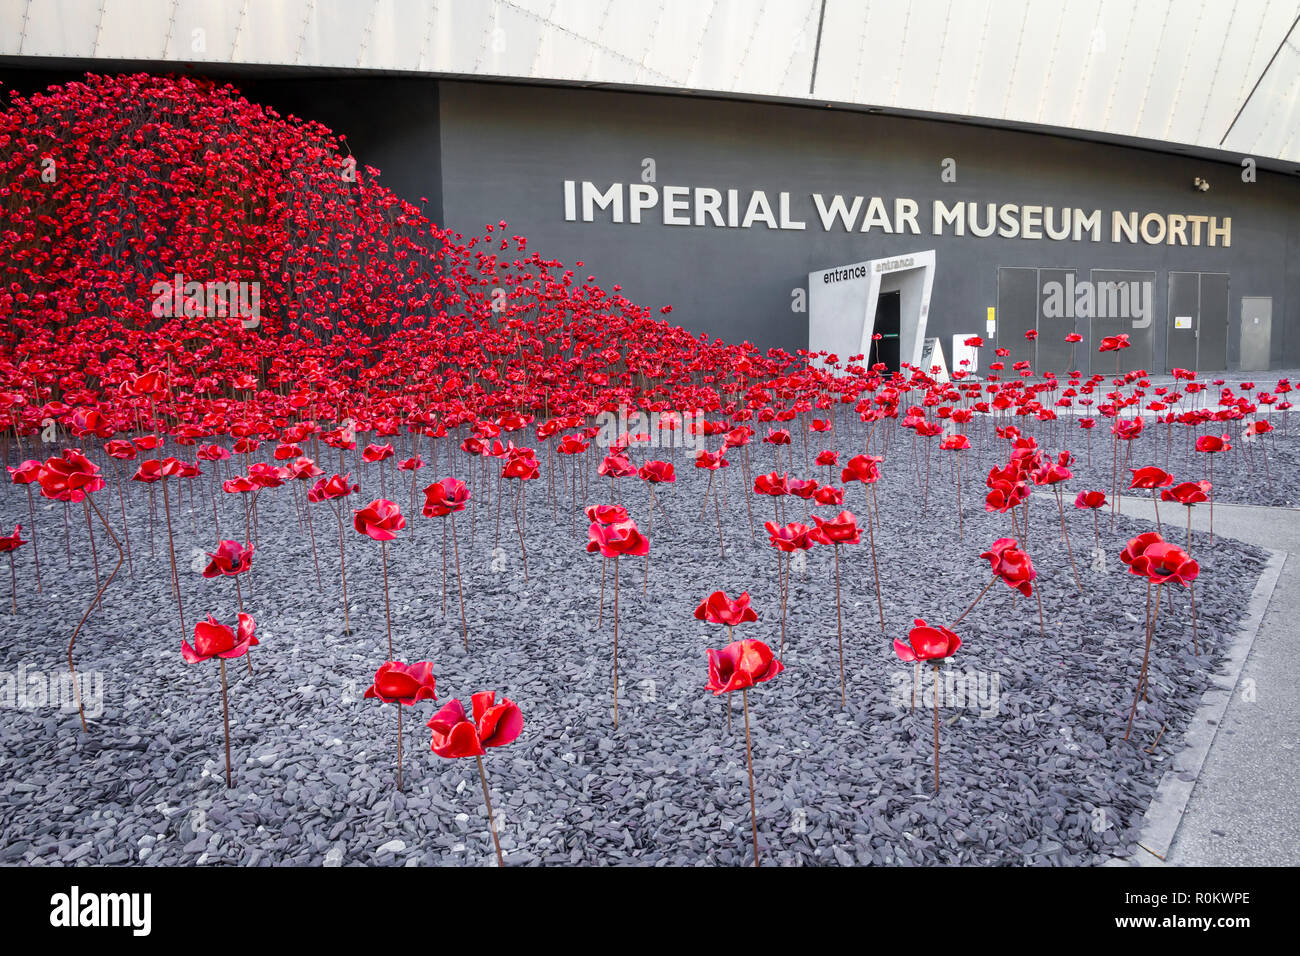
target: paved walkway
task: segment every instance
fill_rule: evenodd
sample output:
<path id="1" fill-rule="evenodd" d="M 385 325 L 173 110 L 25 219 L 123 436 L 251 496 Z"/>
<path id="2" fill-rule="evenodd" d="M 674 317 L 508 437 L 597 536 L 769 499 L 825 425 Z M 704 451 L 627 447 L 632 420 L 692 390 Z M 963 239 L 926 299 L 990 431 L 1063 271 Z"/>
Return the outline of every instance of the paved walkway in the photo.
<path id="1" fill-rule="evenodd" d="M 1215 504 L 1214 533 L 1287 554 L 1263 620 L 1166 857 L 1168 865 L 1300 866 L 1300 646 L 1300 510 Z M 1155 519 L 1150 498 L 1123 498 L 1122 511 L 1131 517 Z M 1193 529 L 1208 529 L 1208 507 L 1193 508 Z"/>

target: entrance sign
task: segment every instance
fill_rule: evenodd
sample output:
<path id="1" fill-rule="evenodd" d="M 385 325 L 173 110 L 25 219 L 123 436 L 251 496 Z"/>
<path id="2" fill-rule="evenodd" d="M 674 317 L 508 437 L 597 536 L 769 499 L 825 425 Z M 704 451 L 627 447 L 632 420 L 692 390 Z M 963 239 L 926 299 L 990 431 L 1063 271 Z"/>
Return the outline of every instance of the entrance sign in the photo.
<path id="1" fill-rule="evenodd" d="M 935 250 L 928 250 L 905 255 L 859 262 L 809 273 L 809 352 L 825 351 L 835 354 L 845 364 L 850 355 L 866 355 L 865 363 L 871 362 L 877 305 L 882 293 L 898 292 L 900 303 L 899 330 L 899 357 L 901 362 L 923 367 L 922 358 L 935 265 Z"/>

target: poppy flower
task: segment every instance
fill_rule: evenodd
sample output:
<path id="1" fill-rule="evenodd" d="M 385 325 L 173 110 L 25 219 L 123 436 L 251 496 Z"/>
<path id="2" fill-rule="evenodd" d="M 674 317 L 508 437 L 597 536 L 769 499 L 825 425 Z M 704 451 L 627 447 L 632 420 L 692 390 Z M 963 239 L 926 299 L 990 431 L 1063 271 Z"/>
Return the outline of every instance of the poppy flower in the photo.
<path id="1" fill-rule="evenodd" d="M 1159 468 L 1154 466 L 1148 466 L 1138 469 L 1131 469 L 1133 478 L 1129 487 L 1149 490 L 1166 487 L 1172 484 L 1174 480 L 1173 476 Z"/>
<path id="2" fill-rule="evenodd" d="M 874 483 L 880 478 L 879 465 L 880 459 L 866 454 L 861 454 L 850 458 L 841 472 L 841 481 L 846 484 L 852 482 Z"/>
<path id="3" fill-rule="evenodd" d="M 359 533 L 381 542 L 396 539 L 397 532 L 405 528 L 405 519 L 397 505 L 392 501 L 385 499 L 377 499 L 363 509 L 354 510 L 354 529 Z"/>
<path id="4" fill-rule="evenodd" d="M 41 462 L 34 460 L 26 460 L 16 467 L 7 465 L 7 470 L 10 475 L 12 484 L 24 485 L 38 482 L 42 466 Z"/>
<path id="5" fill-rule="evenodd" d="M 701 602 L 694 612 L 695 618 L 710 623 L 724 625 L 731 627 L 744 623 L 756 621 L 757 615 L 750 605 L 751 598 L 748 592 L 743 592 L 734 600 L 729 598 L 724 591 L 719 590 L 714 592 Z"/>
<path id="6" fill-rule="evenodd" d="M 711 452 L 706 449 L 700 449 L 697 454 L 695 460 L 695 467 L 708 470 L 715 471 L 720 468 L 729 466 L 729 461 L 725 458 L 721 449 L 715 452 Z"/>
<path id="7" fill-rule="evenodd" d="M 1130 567 L 1131 573 L 1146 577 L 1154 583 L 1159 584 L 1176 581 L 1186 587 L 1191 585 L 1199 573 L 1199 566 L 1182 548 L 1168 542 L 1161 540 L 1146 544 L 1132 559 Z"/>
<path id="8" fill-rule="evenodd" d="M 21 546 L 29 542 L 20 538 L 22 525 L 18 524 L 9 536 L 0 536 L 0 553 L 9 553 L 15 551 Z"/>
<path id="9" fill-rule="evenodd" d="M 1083 338 L 1081 334 L 1072 332 L 1067 334 L 1065 337 L 1065 343 L 1074 344 L 1081 342 Z"/>
<path id="10" fill-rule="evenodd" d="M 738 690 L 745 690 L 772 679 L 784 670 L 784 666 L 773 654 L 769 647 L 761 641 L 746 639 L 732 642 L 721 650 L 707 649 L 709 676 L 706 688 L 716 696 Z"/>
<path id="11" fill-rule="evenodd" d="M 467 715 L 459 699 L 452 699 L 433 715 L 426 725 L 432 732 L 431 748 L 434 753 L 444 758 L 481 757 L 486 753 L 486 748 L 504 746 L 514 741 L 522 731 L 523 721 L 520 709 L 513 701 L 503 697 L 501 703 L 496 703 L 496 694 L 493 690 L 472 694 L 472 721 Z"/>
<path id="12" fill-rule="evenodd" d="M 639 477 L 653 484 L 675 482 L 675 470 L 672 463 L 661 461 L 647 461 L 638 471 Z"/>
<path id="13" fill-rule="evenodd" d="M 900 660 L 911 663 L 943 659 L 954 655 L 962 643 L 961 638 L 948 628 L 928 625 L 924 619 L 918 618 L 914 620 L 914 626 L 909 632 L 907 644 L 896 638 L 893 643 L 894 651 Z"/>
<path id="14" fill-rule="evenodd" d="M 820 486 L 818 482 L 812 479 L 805 480 L 791 479 L 787 485 L 788 491 L 790 495 L 806 501 L 812 498 Z"/>
<path id="15" fill-rule="evenodd" d="M 952 450 L 956 451 L 969 449 L 971 446 L 968 438 L 963 434 L 957 433 L 953 433 L 944 438 L 939 447 L 942 450 Z"/>
<path id="16" fill-rule="evenodd" d="M 535 459 L 523 456 L 516 456 L 507 461 L 501 472 L 501 477 L 506 479 L 533 480 L 539 478 L 539 466 Z M 613 477 L 625 477 L 621 473 Z M 634 468 L 630 474 L 635 474 Z"/>
<path id="17" fill-rule="evenodd" d="M 1010 538 L 1001 538 L 992 543 L 989 550 L 981 554 L 981 559 L 989 560 L 992 574 L 1002 579 L 1007 586 L 1017 590 L 1027 597 L 1033 594 L 1032 582 L 1036 579 L 1036 572 L 1027 553 L 1020 549 L 1017 540 Z"/>
<path id="18" fill-rule="evenodd" d="M 78 449 L 66 449 L 61 457 L 52 457 L 46 460 L 38 473 L 37 480 L 44 497 L 62 501 L 81 502 L 86 494 L 102 490 L 106 485 L 98 468 Z"/>
<path id="19" fill-rule="evenodd" d="M 202 572 L 203 577 L 209 579 L 221 576 L 233 576 L 249 571 L 255 548 L 250 544 L 245 546 L 234 540 L 222 540 L 216 553 L 207 553 L 211 560 Z"/>
<path id="20" fill-rule="evenodd" d="M 782 526 L 768 520 L 765 525 L 772 546 L 785 553 L 791 553 L 795 551 L 805 551 L 813 547 L 817 542 L 812 536 L 812 529 L 801 523 L 792 523 Z"/>
<path id="21" fill-rule="evenodd" d="M 856 516 L 850 511 L 841 511 L 837 517 L 829 521 L 823 519 L 817 515 L 812 515 L 817 528 L 812 533 L 815 539 L 819 543 L 831 545 L 850 544 L 858 544 L 860 540 L 860 530 L 857 525 Z"/>
<path id="22" fill-rule="evenodd" d="M 1122 333 L 1117 335 L 1104 337 L 1100 340 L 1098 352 L 1104 352 L 1116 351 L 1130 347 L 1129 335 Z"/>
<path id="23" fill-rule="evenodd" d="M 104 447 L 105 452 L 111 457 L 117 460 L 133 460 L 137 455 L 137 450 L 134 444 L 128 441 L 122 440 L 114 440 L 106 443 Z"/>
<path id="24" fill-rule="evenodd" d="M 1151 546 L 1164 541 L 1162 535 L 1157 532 L 1146 532 L 1129 540 L 1120 555 L 1120 560 L 1130 567 L 1130 574 L 1143 574 L 1144 572 L 1134 569 L 1133 564 Z"/>
<path id="25" fill-rule="evenodd" d="M 589 506 L 584 510 L 589 521 L 601 524 L 607 524 L 629 520 L 628 511 L 623 506 L 615 505 L 601 504 Z"/>
<path id="26" fill-rule="evenodd" d="M 363 461 L 370 463 L 375 463 L 383 461 L 394 456 L 395 452 L 392 444 L 370 444 L 363 449 L 362 456 Z"/>
<path id="27" fill-rule="evenodd" d="M 1180 483 L 1161 492 L 1161 500 L 1168 501 L 1173 501 L 1189 507 L 1207 501 L 1210 488 L 1210 483 L 1206 481 L 1194 482 L 1189 482 Z"/>
<path id="28" fill-rule="evenodd" d="M 637 474 L 637 469 L 624 454 L 610 454 L 603 459 L 597 470 L 599 475 L 603 477 L 618 478 L 630 477 Z"/>
<path id="29" fill-rule="evenodd" d="M 591 553 L 599 552 L 606 558 L 645 556 L 649 550 L 649 540 L 640 533 L 634 520 L 628 519 L 603 524 L 594 521 L 589 528 L 589 541 L 586 550 Z"/>
<path id="30" fill-rule="evenodd" d="M 755 494 L 777 497 L 789 494 L 789 485 L 787 476 L 773 472 L 756 476 L 753 489 Z"/>
<path id="31" fill-rule="evenodd" d="M 1087 508 L 1096 510 L 1106 506 L 1107 502 L 1105 493 L 1100 491 L 1090 490 L 1081 492 L 1076 496 L 1075 508 Z"/>
<path id="32" fill-rule="evenodd" d="M 313 503 L 318 503 L 322 501 L 339 499 L 347 496 L 359 490 L 359 486 L 355 484 L 350 484 L 350 473 L 344 475 L 334 474 L 329 479 L 322 478 L 317 481 L 308 492 L 308 500 Z"/>
<path id="33" fill-rule="evenodd" d="M 386 661 L 376 671 L 372 685 L 362 694 L 365 699 L 377 698 L 386 703 L 398 703 L 411 706 L 422 700 L 436 700 L 435 683 L 431 662 L 420 662 L 411 666 L 395 661 Z"/>
<path id="34" fill-rule="evenodd" d="M 216 657 L 226 659 L 237 658 L 246 654 L 251 646 L 257 646 L 259 642 L 255 635 L 255 619 L 247 614 L 239 613 L 236 630 L 218 622 L 210 614 L 206 621 L 196 622 L 193 633 L 194 645 L 182 639 L 182 655 L 185 661 L 190 664 Z"/>
<path id="35" fill-rule="evenodd" d="M 838 464 L 839 453 L 832 450 L 822 450 L 816 457 L 815 464 L 819 466 L 832 467 Z"/>
<path id="36" fill-rule="evenodd" d="M 427 517 L 445 517 L 451 513 L 462 511 L 470 499 L 471 493 L 465 483 L 453 477 L 447 477 L 438 482 L 432 483 L 424 489 L 425 497 L 422 514 Z"/>
<path id="37" fill-rule="evenodd" d="M 844 489 L 828 486 L 822 486 L 817 489 L 814 495 L 814 500 L 818 505 L 829 506 L 842 506 L 844 499 Z"/>

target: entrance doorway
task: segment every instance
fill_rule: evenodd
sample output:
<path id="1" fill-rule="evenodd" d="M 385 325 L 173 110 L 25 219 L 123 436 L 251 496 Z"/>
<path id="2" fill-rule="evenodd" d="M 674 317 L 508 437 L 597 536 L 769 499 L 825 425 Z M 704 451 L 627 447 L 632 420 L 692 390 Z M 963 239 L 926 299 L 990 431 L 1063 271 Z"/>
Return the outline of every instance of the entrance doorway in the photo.
<path id="1" fill-rule="evenodd" d="M 880 292 L 877 301 L 874 323 L 872 362 L 884 363 L 890 371 L 899 371 L 901 352 L 900 345 L 901 291 Z M 874 340 L 874 334 L 880 334 L 882 338 L 878 341 Z"/>

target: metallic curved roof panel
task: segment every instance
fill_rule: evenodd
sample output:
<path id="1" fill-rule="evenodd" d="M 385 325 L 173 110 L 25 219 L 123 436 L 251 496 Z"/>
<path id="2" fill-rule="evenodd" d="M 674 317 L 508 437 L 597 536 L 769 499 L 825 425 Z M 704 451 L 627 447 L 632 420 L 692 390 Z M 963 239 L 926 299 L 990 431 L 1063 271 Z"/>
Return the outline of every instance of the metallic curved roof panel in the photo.
<path id="1" fill-rule="evenodd" d="M 0 0 L 0 56 L 366 70 L 650 88 L 930 113 L 996 123 L 1031 125 L 1216 150 L 1300 163 L 1300 0 L 648 0 Z"/>

